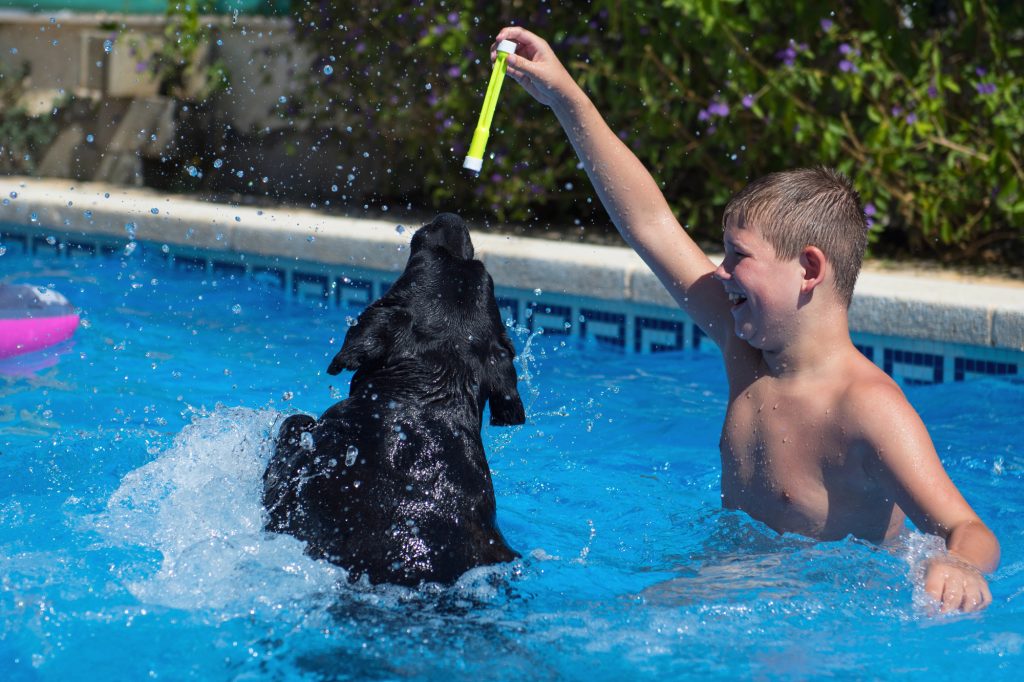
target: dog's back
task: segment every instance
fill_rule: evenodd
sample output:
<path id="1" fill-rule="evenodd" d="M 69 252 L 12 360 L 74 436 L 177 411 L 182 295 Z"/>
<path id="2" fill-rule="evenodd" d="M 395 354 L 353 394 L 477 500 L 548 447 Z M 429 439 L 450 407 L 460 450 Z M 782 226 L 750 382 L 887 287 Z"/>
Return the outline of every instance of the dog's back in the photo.
<path id="1" fill-rule="evenodd" d="M 444 214 L 414 235 L 409 264 L 391 289 L 360 316 L 328 371 L 355 370 L 348 399 L 331 407 L 318 420 L 302 414 L 291 417 L 281 427 L 275 452 L 263 479 L 269 530 L 289 533 L 307 542 L 310 554 L 328 559 L 348 569 L 352 578 L 366 574 L 371 581 L 415 585 L 423 581 L 450 583 L 471 567 L 512 560 L 517 554 L 509 548 L 496 525 L 493 488 L 480 434 L 484 404 L 490 402 L 492 425 L 521 424 L 525 418 L 512 362 L 515 351 L 500 319 L 490 277 L 474 256 L 468 232 L 459 217 Z"/>

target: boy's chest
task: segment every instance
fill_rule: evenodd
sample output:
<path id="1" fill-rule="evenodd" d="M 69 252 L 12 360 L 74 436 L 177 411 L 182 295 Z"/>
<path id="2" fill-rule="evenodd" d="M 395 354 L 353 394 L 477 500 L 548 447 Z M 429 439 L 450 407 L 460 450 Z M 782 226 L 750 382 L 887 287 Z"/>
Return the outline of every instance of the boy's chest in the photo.
<path id="1" fill-rule="evenodd" d="M 826 397 L 819 395 L 783 396 L 761 387 L 755 382 L 750 389 L 733 400 L 727 413 L 720 444 L 722 460 L 722 497 L 724 506 L 743 510 L 781 532 L 797 532 L 815 537 L 825 536 L 830 517 L 853 515 L 871 494 L 872 483 L 865 474 L 859 457 L 851 451 L 849 442 Z"/>

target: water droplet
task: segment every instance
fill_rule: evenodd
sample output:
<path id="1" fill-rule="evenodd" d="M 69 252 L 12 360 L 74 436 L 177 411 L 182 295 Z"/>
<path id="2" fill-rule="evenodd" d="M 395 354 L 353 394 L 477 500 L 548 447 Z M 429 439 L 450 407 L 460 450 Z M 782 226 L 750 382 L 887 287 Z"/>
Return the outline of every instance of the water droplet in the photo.
<path id="1" fill-rule="evenodd" d="M 281 95 L 278 100 L 280 102 L 278 103 L 284 104 L 288 101 L 287 100 L 286 96 Z"/>
<path id="2" fill-rule="evenodd" d="M 330 65 L 325 65 L 323 71 L 325 75 L 329 76 L 333 74 L 333 67 Z"/>
<path id="3" fill-rule="evenodd" d="M 315 445 L 313 437 L 311 433 L 307 432 L 303 432 L 300 437 L 300 445 L 306 450 L 310 451 L 314 449 Z M 335 459 L 330 461 L 335 462 Z"/>
<path id="4" fill-rule="evenodd" d="M 355 327 L 358 323 L 358 319 L 354 317 L 350 316 L 346 316 L 345 320 L 348 327 Z"/>
<path id="5" fill-rule="evenodd" d="M 90 143 L 94 142 L 94 135 L 90 133 L 86 135 L 86 140 L 89 144 Z"/>
<path id="6" fill-rule="evenodd" d="M 213 163 L 214 168 L 221 168 L 223 165 L 223 160 L 218 158 Z"/>
<path id="7" fill-rule="evenodd" d="M 241 314 L 242 308 L 240 304 L 234 304 L 231 309 L 234 314 Z M 291 395 L 289 392 L 284 395 L 288 396 L 284 399 L 290 399 Z"/>
<path id="8" fill-rule="evenodd" d="M 402 225 L 400 224 L 395 227 L 395 232 L 400 235 L 404 233 L 407 229 Z"/>
<path id="9" fill-rule="evenodd" d="M 18 193 L 15 191 L 11 191 L 9 195 L 11 199 L 15 199 L 18 197 Z"/>
<path id="10" fill-rule="evenodd" d="M 543 294 L 542 289 L 538 288 L 535 288 L 533 292 L 535 296 L 539 296 Z"/>
<path id="11" fill-rule="evenodd" d="M 282 400 L 287 401 L 291 400 L 293 397 L 293 392 L 287 391 L 282 394 Z M 239 307 L 239 313 L 240 311 L 240 306 L 236 306 Z"/>
<path id="12" fill-rule="evenodd" d="M 113 40 L 108 39 L 103 42 L 103 48 L 105 53 L 111 53 L 113 46 Z"/>
<path id="13" fill-rule="evenodd" d="M 350 467 L 355 463 L 358 456 L 358 448 L 353 445 L 349 445 L 346 451 L 345 464 L 346 467 Z"/>
<path id="14" fill-rule="evenodd" d="M 154 215 L 160 214 L 159 213 L 159 209 L 155 207 L 153 209 L 152 207 L 150 212 Z"/>
<path id="15" fill-rule="evenodd" d="M 234 220 L 237 222 L 241 222 L 241 220 L 240 216 L 235 215 Z"/>
<path id="16" fill-rule="evenodd" d="M 7 250 L 6 246 L 0 245 L 0 256 L 2 256 L 6 254 Z"/>
<path id="17" fill-rule="evenodd" d="M 357 480 L 353 482 L 353 486 L 354 488 L 358 488 L 361 486 L 362 482 Z"/>
<path id="18" fill-rule="evenodd" d="M 130 222 L 124 225 L 126 231 L 133 240 L 135 239 L 136 231 L 136 223 Z"/>
<path id="19" fill-rule="evenodd" d="M 199 172 L 197 168 L 193 165 L 189 165 L 186 169 L 188 173 L 191 177 L 195 177 L 197 176 Z"/>
<path id="20" fill-rule="evenodd" d="M 307 238 L 307 242 L 309 242 L 311 243 L 315 241 L 315 236 L 313 235 L 309 235 Z"/>
<path id="21" fill-rule="evenodd" d="M 90 210 L 85 210 L 83 216 L 87 219 L 92 219 L 93 215 L 92 211 Z"/>

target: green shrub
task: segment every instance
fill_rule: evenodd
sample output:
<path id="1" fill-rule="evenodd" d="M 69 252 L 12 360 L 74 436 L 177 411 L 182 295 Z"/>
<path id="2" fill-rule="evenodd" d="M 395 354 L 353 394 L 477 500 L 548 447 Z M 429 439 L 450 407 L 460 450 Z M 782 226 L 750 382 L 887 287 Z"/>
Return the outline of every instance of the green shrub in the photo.
<path id="1" fill-rule="evenodd" d="M 698 238 L 719 241 L 721 211 L 729 196 L 750 180 L 773 170 L 820 163 L 838 167 L 854 178 L 872 218 L 875 248 L 907 248 L 918 254 L 1007 259 L 1020 246 L 1024 219 L 1024 87 L 1021 83 L 1024 4 L 1007 0 L 900 3 L 877 0 L 824 4 L 807 0 L 700 0 L 559 2 L 428 0 L 409 5 L 358 0 L 339 6 L 329 2 L 293 3 L 298 40 L 318 55 L 308 74 L 304 96 L 280 113 L 286 118 L 341 132 L 347 160 L 358 171 L 361 157 L 384 161 L 366 175 L 377 201 L 402 200 L 421 207 L 472 209 L 504 221 L 603 224 L 606 220 L 555 118 L 510 81 L 502 93 L 481 178 L 470 179 L 460 171 L 490 73 L 489 47 L 501 26 L 516 22 L 546 37 L 612 126 L 657 177 L 679 217 Z"/>

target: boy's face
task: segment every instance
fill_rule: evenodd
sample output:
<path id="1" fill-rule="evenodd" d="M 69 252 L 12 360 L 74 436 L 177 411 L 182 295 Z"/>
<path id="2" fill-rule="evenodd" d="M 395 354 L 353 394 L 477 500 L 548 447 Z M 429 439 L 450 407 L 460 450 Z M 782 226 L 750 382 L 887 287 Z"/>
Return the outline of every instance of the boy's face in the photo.
<path id="1" fill-rule="evenodd" d="M 750 224 L 741 227 L 734 216 L 730 216 L 724 232 L 725 259 L 713 274 L 722 284 L 730 299 L 736 335 L 756 348 L 769 351 L 781 349 L 796 331 L 793 326 L 798 308 L 802 271 L 799 260 L 782 261 L 777 258 L 773 246 L 763 239 L 758 229 Z"/>

